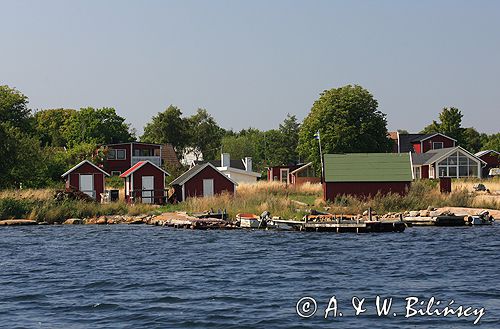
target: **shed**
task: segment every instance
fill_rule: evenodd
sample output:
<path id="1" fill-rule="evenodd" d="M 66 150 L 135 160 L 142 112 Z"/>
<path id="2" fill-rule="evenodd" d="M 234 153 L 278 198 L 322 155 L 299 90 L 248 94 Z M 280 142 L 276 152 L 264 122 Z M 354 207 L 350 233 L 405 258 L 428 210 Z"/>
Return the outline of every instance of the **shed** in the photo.
<path id="1" fill-rule="evenodd" d="M 291 184 L 295 184 L 298 185 L 306 183 L 306 182 L 311 183 L 320 183 L 321 179 L 318 177 L 316 177 L 312 162 L 308 162 L 310 163 L 305 164 L 298 168 L 290 172 L 291 180 Z"/>
<path id="2" fill-rule="evenodd" d="M 380 153 L 357 153 L 353 154 L 324 154 L 324 162 L 325 180 L 323 184 L 324 200 L 333 201 L 337 196 L 346 195 L 350 195 L 358 197 L 367 197 L 372 196 L 378 193 L 386 194 L 391 193 L 406 194 L 411 184 L 412 178 L 412 167 L 410 154 Z"/>
<path id="3" fill-rule="evenodd" d="M 225 192 L 232 194 L 234 194 L 237 184 L 234 180 L 220 172 L 214 165 L 209 162 L 195 165 L 194 166 L 170 183 L 174 189 L 175 197 L 176 201 L 183 201 L 189 197 L 202 197 L 211 196 Z"/>
<path id="4" fill-rule="evenodd" d="M 486 163 L 483 168 L 483 177 L 487 177 L 491 175 L 490 173 L 491 169 L 498 168 L 500 167 L 500 152 L 499 152 L 495 150 L 484 150 L 475 154 L 475 156 L 482 160 Z"/>
<path id="5" fill-rule="evenodd" d="M 170 175 L 169 173 L 152 162 L 148 160 L 138 162 L 119 176 L 125 180 L 125 199 L 129 202 L 134 202 L 139 201 L 143 203 L 150 203 L 161 204 L 165 202 L 166 193 L 165 192 L 165 177 Z"/>
<path id="6" fill-rule="evenodd" d="M 73 188 L 86 194 L 93 198 L 99 203 L 101 200 L 101 194 L 104 193 L 105 187 L 105 177 L 110 175 L 99 167 L 87 160 L 84 160 L 63 174 L 61 177 L 66 179 L 66 188 L 68 189 Z"/>

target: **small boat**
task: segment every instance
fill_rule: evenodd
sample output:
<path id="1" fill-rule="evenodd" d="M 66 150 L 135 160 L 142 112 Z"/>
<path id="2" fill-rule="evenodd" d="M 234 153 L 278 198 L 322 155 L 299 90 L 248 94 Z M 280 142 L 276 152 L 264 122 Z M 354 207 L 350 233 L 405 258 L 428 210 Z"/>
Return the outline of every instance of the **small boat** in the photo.
<path id="1" fill-rule="evenodd" d="M 249 213 L 240 213 L 236 215 L 236 219 L 240 222 L 240 227 L 249 228 L 260 228 L 262 224 L 262 221 L 259 216 Z"/>
<path id="2" fill-rule="evenodd" d="M 493 217 L 489 216 L 469 216 L 467 219 L 467 224 L 472 225 L 492 225 L 494 221 Z"/>

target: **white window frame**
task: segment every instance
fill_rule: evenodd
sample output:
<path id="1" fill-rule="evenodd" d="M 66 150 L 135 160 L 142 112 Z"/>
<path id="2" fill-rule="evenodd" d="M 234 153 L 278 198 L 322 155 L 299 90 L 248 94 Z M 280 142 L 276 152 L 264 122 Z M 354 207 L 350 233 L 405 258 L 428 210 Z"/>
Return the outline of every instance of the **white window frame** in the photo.
<path id="1" fill-rule="evenodd" d="M 107 153 L 107 159 L 110 160 L 116 160 L 116 150 L 114 149 L 109 149 Z"/>
<path id="2" fill-rule="evenodd" d="M 124 149 L 116 149 L 116 160 L 125 160 L 126 158 L 126 150 Z M 123 152 L 123 157 L 120 157 L 119 154 L 120 153 Z"/>
<path id="3" fill-rule="evenodd" d="M 433 142 L 432 145 L 433 149 L 443 149 L 444 147 L 444 142 Z M 440 148 L 436 148 L 435 146 L 436 144 L 440 144 L 441 146 Z"/>
<path id="4" fill-rule="evenodd" d="M 111 171 L 111 176 L 117 176 L 121 175 L 121 171 Z"/>

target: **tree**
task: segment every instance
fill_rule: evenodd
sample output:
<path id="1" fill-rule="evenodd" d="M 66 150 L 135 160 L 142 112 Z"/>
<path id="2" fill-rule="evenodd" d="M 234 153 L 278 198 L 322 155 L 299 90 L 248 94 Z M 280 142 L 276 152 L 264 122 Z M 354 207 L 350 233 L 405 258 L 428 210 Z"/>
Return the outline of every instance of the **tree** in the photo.
<path id="1" fill-rule="evenodd" d="M 483 149 L 486 150 L 494 150 L 498 152 L 500 152 L 500 133 L 496 133 L 496 134 L 489 135 L 483 146 Z"/>
<path id="2" fill-rule="evenodd" d="M 304 160 L 315 162 L 315 168 L 320 168 L 319 147 L 318 142 L 313 135 L 319 130 L 321 137 L 323 154 L 330 153 L 375 152 L 387 152 L 391 150 L 391 142 L 388 137 L 386 115 L 377 109 L 378 103 L 368 91 L 360 86 L 347 85 L 343 87 L 322 92 L 319 99 L 315 101 L 309 114 L 304 120 L 299 133 L 298 151 Z"/>
<path id="3" fill-rule="evenodd" d="M 68 130 L 71 124 L 77 114 L 77 110 L 68 109 L 64 109 L 50 109 L 38 111 L 35 113 L 34 118 L 35 131 L 43 146 L 63 147 L 68 145 L 68 142 L 66 138 L 69 134 Z"/>
<path id="4" fill-rule="evenodd" d="M 242 130 L 236 134 L 231 134 L 227 135 L 222 138 L 222 151 L 225 153 L 229 153 L 232 159 L 242 159 L 245 157 L 252 157 L 253 161 L 254 172 L 263 169 L 265 156 L 265 138 L 263 133 L 257 129 L 249 128 L 250 129 Z"/>
<path id="5" fill-rule="evenodd" d="M 199 108 L 196 113 L 187 119 L 189 128 L 189 147 L 199 160 L 202 155 L 204 160 L 213 160 L 218 157 L 221 145 L 222 137 L 224 133 L 224 129 L 220 128 L 214 118 L 204 109 Z"/>
<path id="6" fill-rule="evenodd" d="M 462 136 L 463 141 L 461 146 L 465 148 L 467 150 L 473 153 L 476 153 L 481 150 L 482 146 L 482 141 L 481 134 L 476 130 L 472 127 L 467 128 L 463 129 Z"/>
<path id="7" fill-rule="evenodd" d="M 422 130 L 422 133 L 441 133 L 457 140 L 459 144 L 463 142 L 463 128 L 461 127 L 461 123 L 463 115 L 459 109 L 452 107 L 447 108 L 443 108 L 442 112 L 439 114 L 439 118 L 440 122 L 433 121 L 433 122 Z"/>
<path id="8" fill-rule="evenodd" d="M 28 98 L 17 90 L 4 85 L 5 86 L 0 86 L 0 122 L 10 126 L 19 128 L 22 132 L 31 132 L 31 123 L 30 119 L 31 111 L 27 108 Z"/>
<path id="9" fill-rule="evenodd" d="M 164 111 L 159 113 L 153 117 L 151 122 L 147 123 L 144 129 L 144 133 L 141 137 L 141 141 L 146 142 L 163 144 L 168 143 L 172 144 L 177 154 L 180 155 L 183 153 L 185 147 L 189 145 L 189 124 L 187 120 L 183 118 L 181 110 L 175 106 L 171 105 Z"/>
<path id="10" fill-rule="evenodd" d="M 90 107 L 83 108 L 76 112 L 72 117 L 66 131 L 65 137 L 69 146 L 76 145 L 82 143 L 103 144 L 127 142 L 135 140 L 135 136 L 131 133 L 129 124 L 125 124 L 125 119 L 117 114 L 114 108 L 106 108 L 96 109 Z"/>
<path id="11" fill-rule="evenodd" d="M 300 125 L 295 115 L 286 114 L 288 115 L 283 122 L 283 123 L 279 125 L 279 131 L 282 136 L 281 139 L 281 146 L 283 154 L 280 160 L 282 164 L 287 164 L 297 162 L 298 158 L 297 149 L 299 137 Z"/>

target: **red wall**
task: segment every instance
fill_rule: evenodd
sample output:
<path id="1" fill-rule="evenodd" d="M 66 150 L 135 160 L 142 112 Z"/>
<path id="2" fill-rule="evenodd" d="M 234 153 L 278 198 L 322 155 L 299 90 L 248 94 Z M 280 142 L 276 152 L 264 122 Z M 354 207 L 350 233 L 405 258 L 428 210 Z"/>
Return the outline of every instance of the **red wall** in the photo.
<path id="1" fill-rule="evenodd" d="M 235 190 L 234 183 L 229 180 L 226 176 L 215 170 L 211 167 L 208 166 L 184 184 L 185 194 L 186 198 L 195 196 L 202 197 L 203 195 L 203 179 L 214 179 L 214 194 L 220 194 L 225 191 L 233 194 Z M 182 192 L 181 190 L 180 198 L 182 198 Z"/>
<path id="2" fill-rule="evenodd" d="M 427 165 L 425 165 L 421 167 L 421 178 L 429 178 L 429 166 Z"/>
<path id="3" fill-rule="evenodd" d="M 484 155 L 479 158 L 481 159 L 487 163 L 487 165 L 483 168 L 482 177 L 487 177 L 489 176 L 489 172 L 491 168 L 496 168 L 500 166 L 500 156 L 493 152 Z"/>
<path id="4" fill-rule="evenodd" d="M 411 182 L 340 182 L 334 183 L 330 182 L 323 184 L 324 198 L 326 200 L 333 201 L 337 196 L 348 195 L 359 197 L 364 197 L 373 196 L 380 192 L 383 194 L 394 193 L 405 195 L 411 184 Z"/>
<path id="5" fill-rule="evenodd" d="M 154 176 L 154 193 L 155 203 L 162 203 L 163 196 L 165 196 L 164 190 L 165 186 L 164 173 L 160 170 L 154 166 L 149 163 L 147 163 L 138 169 L 132 174 L 133 178 L 133 190 L 137 191 L 139 192 L 134 192 L 134 197 L 140 197 L 142 193 L 142 177 L 145 176 Z"/>
<path id="6" fill-rule="evenodd" d="M 131 143 L 123 143 L 121 144 L 117 144 L 109 147 L 109 149 L 124 149 L 126 152 L 126 156 L 124 160 L 111 160 L 105 159 L 103 166 L 104 170 L 111 174 L 111 171 L 119 171 L 122 173 L 129 169 L 131 166 L 131 158 L 133 154 L 134 150 L 138 149 L 140 150 L 147 149 L 151 150 L 151 153 L 154 154 L 154 149 L 160 149 L 160 145 L 148 145 L 132 143 L 134 145 L 132 146 L 133 150 L 131 155 Z"/>
<path id="7" fill-rule="evenodd" d="M 428 151 L 433 149 L 433 142 L 443 142 L 443 148 L 447 148 L 454 147 L 454 141 L 446 137 L 439 135 L 438 135 L 423 141 L 423 148 L 422 153 L 424 153 Z"/>
<path id="8" fill-rule="evenodd" d="M 100 194 L 104 192 L 104 186 L 105 188 L 104 179 L 104 174 L 100 171 L 87 163 L 85 163 L 73 171 L 67 176 L 66 181 L 66 188 L 72 187 L 79 190 L 79 174 L 93 174 L 94 189 L 96 192 L 96 201 L 99 202 L 102 200 Z"/>
<path id="9" fill-rule="evenodd" d="M 416 143 L 412 143 L 414 151 L 416 152 L 414 153 L 421 153 L 421 147 L 420 142 Z"/>

